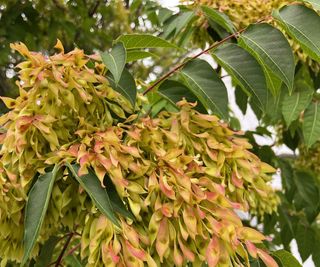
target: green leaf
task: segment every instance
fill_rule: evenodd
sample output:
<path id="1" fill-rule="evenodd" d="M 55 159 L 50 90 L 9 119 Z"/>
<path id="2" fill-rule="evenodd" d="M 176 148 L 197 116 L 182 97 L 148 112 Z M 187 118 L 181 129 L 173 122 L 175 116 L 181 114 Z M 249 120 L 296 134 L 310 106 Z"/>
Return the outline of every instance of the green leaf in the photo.
<path id="1" fill-rule="evenodd" d="M 308 226 L 306 226 L 300 223 L 297 228 L 296 232 L 295 233 L 295 238 L 297 242 L 299 253 L 303 262 L 306 261 L 311 254 L 313 250 L 314 244 L 314 231 Z"/>
<path id="2" fill-rule="evenodd" d="M 291 122 L 297 119 L 302 111 L 307 107 L 310 102 L 312 98 L 312 94 L 309 90 L 305 90 L 303 91 L 299 91 L 292 94 L 293 95 L 286 94 L 282 102 L 282 113 L 286 122 L 286 123 L 288 127 L 291 123 Z"/>
<path id="3" fill-rule="evenodd" d="M 79 258 L 73 254 L 69 255 L 67 255 L 64 259 L 64 261 L 66 265 L 66 266 L 75 267 L 83 267 Z"/>
<path id="4" fill-rule="evenodd" d="M 273 12 L 273 16 L 283 27 L 290 36 L 294 39 L 301 45 L 303 49 L 309 56 L 318 61 L 320 60 L 320 33 L 319 29 L 320 25 L 320 18 L 316 12 L 302 5 L 290 5 L 282 8 Z"/>
<path id="5" fill-rule="evenodd" d="M 279 84 L 273 76 L 273 75 L 285 83 L 290 93 L 293 90 L 294 74 L 295 67 L 293 54 L 290 46 L 287 40 L 281 32 L 270 25 L 265 23 L 260 24 L 254 24 L 249 26 L 241 35 L 239 39 L 239 44 L 253 54 L 263 67 L 268 81 L 268 85 L 272 86 L 271 90 L 275 90 L 280 88 Z M 272 93 L 277 94 L 278 90 Z M 275 83 L 275 87 L 271 85 Z"/>
<path id="6" fill-rule="evenodd" d="M 127 55 L 126 62 L 130 62 L 135 61 L 146 58 L 151 57 L 159 58 L 156 54 L 149 52 L 145 51 L 129 50 L 127 53 Z"/>
<path id="7" fill-rule="evenodd" d="M 201 6 L 201 8 L 207 18 L 212 20 L 218 24 L 230 33 L 232 33 L 236 32 L 236 30 L 232 22 L 228 16 L 221 12 L 219 12 L 219 11 L 207 6 Z"/>
<path id="8" fill-rule="evenodd" d="M 299 170 L 294 173 L 294 181 L 296 185 L 297 190 L 301 197 L 312 207 L 318 207 L 320 199 L 318 186 L 314 177 L 309 173 L 308 172 Z"/>
<path id="9" fill-rule="evenodd" d="M 39 256 L 37 259 L 35 266 L 35 267 L 39 267 L 48 266 L 51 262 L 51 261 L 53 254 L 54 249 L 60 239 L 61 238 L 59 238 L 55 236 L 51 236 L 44 244 L 41 248 Z"/>
<path id="10" fill-rule="evenodd" d="M 255 101 L 257 106 L 263 111 L 265 111 L 267 98 L 267 87 L 263 71 L 258 63 L 254 57 L 249 53 L 245 50 L 235 44 L 226 44 L 221 46 L 212 53 L 214 57 L 218 62 L 232 77 L 240 87 L 251 95 L 253 101 Z"/>
<path id="11" fill-rule="evenodd" d="M 300 263 L 298 261 L 291 253 L 287 251 L 282 249 L 283 250 L 279 250 L 272 253 L 272 255 L 276 260 L 279 265 L 280 263 L 280 267 L 302 267 Z"/>
<path id="12" fill-rule="evenodd" d="M 235 86 L 235 100 L 237 105 L 245 116 L 246 113 L 248 104 L 248 96 L 239 86 Z"/>
<path id="13" fill-rule="evenodd" d="M 134 79 L 130 73 L 127 69 L 124 69 L 118 84 L 116 84 L 113 77 L 111 73 L 107 73 L 107 77 L 111 87 L 129 100 L 133 108 L 135 107 L 135 106 L 137 91 L 136 85 Z"/>
<path id="14" fill-rule="evenodd" d="M 66 165 L 69 169 L 74 177 L 88 194 L 95 204 L 100 211 L 102 213 L 112 222 L 117 226 L 120 227 L 119 221 L 117 219 L 108 195 L 106 190 L 102 187 L 100 182 L 97 176 L 89 169 L 89 173 L 80 177 L 78 175 L 79 168 L 80 168 L 78 164 L 71 165 L 67 162 Z"/>
<path id="15" fill-rule="evenodd" d="M 192 11 L 189 11 L 185 12 L 181 12 L 181 15 L 180 13 L 175 21 L 175 36 L 180 33 L 183 29 L 190 21 L 193 17 L 194 16 L 194 12 Z"/>
<path id="16" fill-rule="evenodd" d="M 112 49 L 110 53 L 106 52 L 102 53 L 101 56 L 103 62 L 112 74 L 115 82 L 117 85 L 121 77 L 126 61 L 126 50 L 122 43 L 118 42 Z"/>
<path id="17" fill-rule="evenodd" d="M 229 119 L 228 118 L 228 99 L 227 90 L 224 84 L 210 65 L 210 64 L 203 60 L 198 59 L 189 61 L 181 71 L 182 75 L 193 94 L 197 96 L 197 97 L 206 109 L 210 109 L 214 113 L 218 115 L 225 120 Z"/>
<path id="18" fill-rule="evenodd" d="M 311 147 L 316 141 L 320 139 L 320 103 L 318 102 L 311 102 L 310 104 L 304 113 L 304 116 L 302 128 L 304 137 L 304 141 L 307 146 L 307 147 Z"/>
<path id="19" fill-rule="evenodd" d="M 46 213 L 51 195 L 54 182 L 57 176 L 59 170 L 59 166 L 55 164 L 53 171 L 39 176 L 37 180 L 32 187 L 28 195 L 28 199 L 26 205 L 25 215 L 24 230 L 24 253 L 23 258 L 21 262 L 21 266 L 25 265 L 30 255 L 39 235 L 42 224 Z"/>
<path id="20" fill-rule="evenodd" d="M 142 34 L 129 34 L 127 35 L 123 35 L 119 37 L 116 41 L 117 42 L 122 42 L 126 49 L 147 48 L 156 48 L 160 47 L 169 48 L 174 48 L 179 49 L 178 47 L 171 43 L 159 37 L 153 36 L 154 35 Z"/>
<path id="21" fill-rule="evenodd" d="M 104 183 L 106 187 L 106 190 L 113 208 L 115 212 L 117 212 L 121 215 L 130 219 L 135 220 L 135 219 L 132 213 L 128 211 L 123 201 L 118 194 L 114 185 L 110 178 L 107 176 L 105 176 Z"/>
<path id="22" fill-rule="evenodd" d="M 165 98 L 175 105 L 178 102 L 184 98 L 189 102 L 198 102 L 196 109 L 200 112 L 206 113 L 207 112 L 203 105 L 199 101 L 195 95 L 190 91 L 188 87 L 187 87 L 183 84 L 177 81 L 173 80 L 165 80 L 160 86 L 158 90 L 158 93 Z"/>

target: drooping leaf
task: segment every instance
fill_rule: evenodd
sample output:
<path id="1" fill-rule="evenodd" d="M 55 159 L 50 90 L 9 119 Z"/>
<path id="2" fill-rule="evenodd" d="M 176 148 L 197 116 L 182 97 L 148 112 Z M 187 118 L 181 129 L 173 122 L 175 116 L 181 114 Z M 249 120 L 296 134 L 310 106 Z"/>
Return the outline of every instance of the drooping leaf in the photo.
<path id="1" fill-rule="evenodd" d="M 311 102 L 304 113 L 303 124 L 303 129 L 304 141 L 307 146 L 307 147 L 311 147 L 316 141 L 320 139 L 320 103 L 318 102 Z"/>
<path id="2" fill-rule="evenodd" d="M 129 34 L 127 35 L 123 35 L 119 37 L 116 41 L 118 42 L 122 42 L 126 49 L 147 48 L 156 48 L 160 47 L 169 48 L 175 48 L 180 49 L 173 44 L 159 37 L 153 36 L 154 35 L 142 34 Z"/>
<path id="3" fill-rule="evenodd" d="M 298 261 L 291 253 L 287 251 L 282 249 L 283 250 L 279 250 L 272 253 L 272 255 L 276 260 L 280 267 L 302 267 L 300 263 Z"/>
<path id="4" fill-rule="evenodd" d="M 288 126 L 290 125 L 292 121 L 296 120 L 302 111 L 307 107 L 310 102 L 312 98 L 312 94 L 313 93 L 308 90 L 304 90 L 302 91 L 298 91 L 293 93 L 292 95 L 286 94 L 282 102 L 282 112 L 287 125 Z"/>
<path id="5" fill-rule="evenodd" d="M 301 170 L 294 172 L 294 180 L 298 192 L 304 201 L 305 201 L 312 207 L 318 207 L 320 200 L 319 189 L 315 179 L 311 174 L 305 171 L 299 171 Z"/>
<path id="6" fill-rule="evenodd" d="M 210 109 L 213 113 L 218 115 L 222 118 L 226 120 L 228 117 L 228 97 L 226 88 L 224 84 L 220 79 L 210 64 L 203 60 L 197 59 L 189 62 L 184 67 L 181 72 L 183 77 L 192 93 L 197 96 L 197 97 L 205 107 L 206 109 Z"/>
<path id="7" fill-rule="evenodd" d="M 21 262 L 21 267 L 25 264 L 30 256 L 30 255 L 39 235 L 42 224 L 47 210 L 54 182 L 58 174 L 59 168 L 57 164 L 52 171 L 39 176 L 37 180 L 32 187 L 28 195 L 28 199 L 26 205 L 24 224 L 24 253 L 23 258 Z"/>
<path id="8" fill-rule="evenodd" d="M 129 100 L 133 108 L 135 107 L 137 91 L 136 85 L 134 79 L 130 73 L 127 69 L 124 69 L 121 76 L 118 84 L 116 84 L 113 77 L 111 73 L 107 73 L 107 77 L 110 84 L 112 88 L 121 94 Z"/>
<path id="9" fill-rule="evenodd" d="M 293 54 L 290 46 L 287 40 L 280 31 L 270 25 L 265 23 L 250 25 L 241 35 L 239 39 L 239 44 L 244 48 L 254 55 L 259 62 L 263 67 L 268 81 L 268 85 L 272 86 L 271 90 L 279 89 L 279 83 L 276 78 L 272 77 L 273 75 L 285 83 L 289 91 L 292 92 L 294 79 L 294 71 L 295 67 Z M 277 94 L 280 91 L 274 91 L 273 94 Z"/>
<path id="10" fill-rule="evenodd" d="M 201 6 L 202 11 L 203 11 L 207 18 L 211 19 L 212 20 L 218 24 L 230 33 L 234 33 L 236 30 L 232 22 L 228 16 L 221 12 L 219 12 L 219 11 L 207 6 Z"/>
<path id="11" fill-rule="evenodd" d="M 155 54 L 147 51 L 133 50 L 129 50 L 127 53 L 127 55 L 126 62 L 130 62 L 135 61 L 146 58 L 151 57 L 157 58 L 159 57 Z"/>
<path id="12" fill-rule="evenodd" d="M 196 108 L 198 111 L 206 113 L 206 109 L 204 107 L 194 94 L 183 84 L 177 81 L 173 80 L 165 80 L 160 86 L 158 90 L 158 93 L 170 101 L 175 105 L 176 103 L 184 98 L 189 102 L 198 102 Z"/>
<path id="13" fill-rule="evenodd" d="M 320 25 L 320 17 L 315 11 L 310 9 L 305 6 L 301 5 L 288 5 L 290 6 L 285 6 L 279 10 L 275 10 L 273 13 L 273 17 L 283 26 L 287 33 L 299 43 L 302 47 L 305 52 L 312 58 L 318 61 L 320 60 L 320 33 L 319 29 Z"/>
<path id="14" fill-rule="evenodd" d="M 99 210 L 103 214 L 112 222 L 117 226 L 120 226 L 115 214 L 110 200 L 106 190 L 102 187 L 100 182 L 97 176 L 90 170 L 88 174 L 79 177 L 78 174 L 79 168 L 80 168 L 78 164 L 71 165 L 67 162 L 66 165 L 71 172 L 74 177 L 88 194 Z"/>
<path id="15" fill-rule="evenodd" d="M 115 82 L 117 85 L 121 77 L 123 70 L 125 66 L 127 54 L 126 56 L 126 50 L 122 43 L 118 42 L 112 49 L 110 53 L 106 52 L 102 53 L 101 56 L 103 62 L 112 74 Z"/>
<path id="16" fill-rule="evenodd" d="M 51 261 L 53 254 L 54 249 L 58 242 L 60 238 L 56 236 L 51 236 L 43 245 L 41 248 L 39 256 L 36 261 L 35 267 L 39 267 L 48 266 L 51 262 Z"/>
<path id="17" fill-rule="evenodd" d="M 256 102 L 258 107 L 263 111 L 265 111 L 267 98 L 267 87 L 264 76 L 263 71 L 258 63 L 254 57 L 249 53 L 245 50 L 235 44 L 226 44 L 221 46 L 212 53 L 214 57 L 218 62 L 232 77 L 241 88 L 245 91 L 249 92 L 252 98 L 251 100 Z"/>
<path id="18" fill-rule="evenodd" d="M 106 190 L 113 208 L 115 212 L 117 212 L 123 216 L 129 218 L 133 220 L 135 220 L 135 219 L 132 213 L 129 211 L 128 210 L 124 204 L 124 203 L 118 194 L 114 185 L 110 178 L 106 176 L 104 180 L 104 183 L 106 187 Z"/>

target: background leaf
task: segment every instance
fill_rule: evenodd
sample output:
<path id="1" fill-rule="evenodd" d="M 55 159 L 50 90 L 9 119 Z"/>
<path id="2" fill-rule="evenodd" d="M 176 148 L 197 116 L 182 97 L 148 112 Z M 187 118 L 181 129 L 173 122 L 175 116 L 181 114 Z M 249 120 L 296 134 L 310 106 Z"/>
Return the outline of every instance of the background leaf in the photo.
<path id="1" fill-rule="evenodd" d="M 311 102 L 304 114 L 303 125 L 303 129 L 304 140 L 307 147 L 311 147 L 316 141 L 320 139 L 320 103 L 318 102 Z"/>
<path id="2" fill-rule="evenodd" d="M 112 222 L 117 226 L 119 226 L 119 222 L 114 212 L 113 208 L 106 190 L 102 187 L 100 182 L 97 176 L 90 170 L 88 174 L 78 177 L 78 173 L 80 166 L 77 164 L 70 165 L 69 163 L 65 163 L 71 172 L 74 177 L 88 194 L 102 214 L 103 214 Z"/>
<path id="3" fill-rule="evenodd" d="M 107 73 L 107 77 L 110 83 L 110 86 L 115 90 L 125 97 L 129 100 L 133 108 L 135 107 L 136 101 L 137 90 L 136 85 L 134 79 L 131 74 L 127 69 L 124 69 L 121 76 L 118 84 L 116 84 L 113 77 L 111 73 Z"/>
<path id="4" fill-rule="evenodd" d="M 103 62 L 112 74 L 114 78 L 115 83 L 118 84 L 119 81 L 126 63 L 126 50 L 121 42 L 118 42 L 112 49 L 110 53 L 106 52 L 102 53 L 101 56 Z"/>
<path id="5" fill-rule="evenodd" d="M 28 199 L 26 205 L 25 213 L 24 230 L 24 253 L 23 258 L 21 262 L 21 267 L 25 264 L 29 257 L 36 242 L 39 235 L 42 224 L 47 210 L 54 182 L 58 174 L 59 168 L 57 164 L 52 171 L 42 175 L 40 175 L 32 187 L 28 195 Z"/>
<path id="6" fill-rule="evenodd" d="M 181 72 L 183 77 L 192 93 L 197 96 L 197 97 L 206 108 L 211 110 L 215 114 L 219 115 L 223 119 L 227 120 L 228 116 L 228 99 L 227 90 L 224 84 L 210 65 L 210 64 L 203 60 L 198 59 L 188 62 L 184 67 Z"/>
<path id="7" fill-rule="evenodd" d="M 302 47 L 305 52 L 311 57 L 316 60 L 320 61 L 320 33 L 319 29 L 320 25 L 320 18 L 316 12 L 302 5 L 289 5 L 291 6 L 286 6 L 280 9 L 280 11 L 277 10 L 273 12 L 273 16 L 277 19 L 284 28 L 288 34 L 298 42 Z"/>
<path id="8" fill-rule="evenodd" d="M 230 33 L 234 33 L 236 31 L 235 27 L 229 17 L 225 14 L 219 11 L 207 6 L 201 6 L 201 8 L 204 13 L 208 19 L 210 19 L 215 22 L 226 30 Z"/>
<path id="9" fill-rule="evenodd" d="M 53 255 L 54 249 L 58 242 L 60 238 L 55 236 L 51 236 L 41 247 L 40 253 L 36 261 L 35 267 L 39 267 L 48 266 L 51 262 L 52 257 Z"/>
<path id="10" fill-rule="evenodd" d="M 126 62 L 130 62 L 135 61 L 146 58 L 151 57 L 159 58 L 156 54 L 146 51 L 133 50 L 129 50 L 128 52 L 127 50 L 127 55 Z"/>
<path id="11" fill-rule="evenodd" d="M 160 47 L 171 48 L 175 48 L 179 49 L 178 47 L 171 43 L 159 37 L 153 36 L 154 35 L 142 34 L 129 34 L 127 35 L 123 35 L 119 37 L 116 41 L 117 42 L 122 42 L 126 49 L 145 48 L 156 48 Z"/>
<path id="12" fill-rule="evenodd" d="M 214 57 L 218 62 L 235 80 L 238 85 L 240 85 L 243 90 L 249 92 L 253 100 L 259 108 L 263 111 L 265 110 L 267 101 L 267 87 L 262 69 L 254 57 L 249 53 L 245 50 L 235 44 L 226 44 L 221 46 L 212 53 Z"/>
<path id="13" fill-rule="evenodd" d="M 292 121 L 296 120 L 302 111 L 307 107 L 310 102 L 312 98 L 312 94 L 313 93 L 308 90 L 303 90 L 305 91 L 299 91 L 292 94 L 293 95 L 286 94 L 282 102 L 282 112 L 287 125 L 288 126 L 290 125 Z"/>
<path id="14" fill-rule="evenodd" d="M 276 260 L 279 265 L 280 263 L 280 267 L 302 267 L 300 263 L 297 260 L 291 253 L 285 250 L 280 250 L 273 252 L 272 255 Z"/>
<path id="15" fill-rule="evenodd" d="M 263 67 L 267 77 L 268 83 L 273 94 L 277 94 L 279 91 L 273 91 L 280 88 L 277 78 L 285 83 L 289 91 L 292 92 L 294 79 L 294 71 L 295 67 L 293 54 L 290 46 L 288 42 L 281 32 L 270 25 L 265 23 L 255 24 L 251 25 L 240 35 L 239 42 L 240 46 L 246 49 L 255 56 L 258 61 Z"/>

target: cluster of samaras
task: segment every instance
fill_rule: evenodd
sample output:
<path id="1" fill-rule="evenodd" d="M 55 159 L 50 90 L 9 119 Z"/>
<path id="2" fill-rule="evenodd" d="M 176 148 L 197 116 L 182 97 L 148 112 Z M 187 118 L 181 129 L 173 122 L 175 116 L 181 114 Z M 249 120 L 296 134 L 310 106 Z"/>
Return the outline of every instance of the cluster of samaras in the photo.
<path id="1" fill-rule="evenodd" d="M 182 101 L 178 104 L 180 111 L 176 113 L 161 112 L 156 118 L 145 117 L 137 119 L 134 109 L 126 99 L 110 87 L 104 75 L 106 70 L 96 56 L 87 56 L 79 49 L 64 54 L 62 45 L 58 43 L 59 53 L 49 57 L 38 53 L 31 52 L 22 44 L 13 45 L 27 60 L 17 65 L 20 70 L 20 79 L 18 83 L 20 94 L 17 99 L 2 98 L 11 111 L 0 118 L 3 134 L 1 139 L 0 210 L 0 259 L 20 262 L 22 254 L 23 217 L 28 191 L 36 174 L 44 172 L 45 168 L 57 163 L 76 162 L 80 164 L 79 175 L 85 174 L 89 169 L 93 169 L 103 188 L 105 176 L 112 181 L 120 197 L 136 219 L 132 220 L 119 216 L 121 227 L 116 227 L 96 209 L 89 197 L 67 173 L 55 182 L 47 214 L 41 230 L 39 242 L 33 252 L 33 257 L 37 256 L 40 244 L 63 229 L 73 229 L 77 224 L 77 230 L 81 235 L 81 258 L 86 260 L 88 266 L 185 266 L 189 261 L 195 266 L 201 266 L 202 262 L 207 262 L 209 266 L 249 266 L 249 257 L 260 258 L 269 266 L 277 266 L 273 259 L 263 250 L 254 245 L 265 240 L 264 236 L 255 230 L 244 226 L 235 210 L 247 211 L 261 215 L 273 212 L 276 208 L 279 199 L 268 184 L 273 168 L 262 162 L 248 150 L 252 147 L 240 134 L 232 131 L 215 116 L 201 114 L 193 109 L 193 104 Z"/>

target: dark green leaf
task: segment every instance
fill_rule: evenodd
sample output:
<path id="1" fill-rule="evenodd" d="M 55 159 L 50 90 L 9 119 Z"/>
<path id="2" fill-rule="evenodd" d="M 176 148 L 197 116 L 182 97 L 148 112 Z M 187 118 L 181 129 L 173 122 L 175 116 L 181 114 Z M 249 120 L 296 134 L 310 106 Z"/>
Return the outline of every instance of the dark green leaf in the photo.
<path id="1" fill-rule="evenodd" d="M 303 171 L 298 170 L 300 171 L 296 171 L 294 175 L 294 179 L 297 189 L 298 192 L 303 199 L 304 200 L 312 207 L 318 207 L 319 203 L 319 190 L 315 179 L 310 173 Z"/>
<path id="2" fill-rule="evenodd" d="M 28 199 L 26 205 L 25 215 L 24 232 L 24 253 L 23 258 L 21 262 L 22 267 L 27 261 L 37 240 L 48 206 L 51 195 L 54 182 L 58 174 L 59 168 L 57 164 L 52 171 L 39 176 L 37 180 L 32 187 L 28 195 Z"/>
<path id="3" fill-rule="evenodd" d="M 51 236 L 44 244 L 45 245 L 41 246 L 39 257 L 38 257 L 36 262 L 35 267 L 39 267 L 48 266 L 51 262 L 51 261 L 53 254 L 54 249 L 60 238 L 59 238 L 55 236 Z"/>
<path id="4" fill-rule="evenodd" d="M 248 103 L 248 95 L 238 86 L 236 86 L 235 89 L 235 97 L 236 103 L 244 115 L 246 114 Z"/>
<path id="5" fill-rule="evenodd" d="M 293 93 L 292 95 L 286 94 L 282 102 L 282 113 L 286 122 L 286 123 L 288 127 L 291 123 L 291 122 L 297 119 L 302 111 L 307 107 L 310 102 L 312 98 L 312 91 L 308 90 L 303 90 L 305 91 L 298 91 Z"/>
<path id="6" fill-rule="evenodd" d="M 114 185 L 110 178 L 107 176 L 105 176 L 104 183 L 106 187 L 106 190 L 113 208 L 113 209 L 121 215 L 130 219 L 135 220 L 135 219 L 132 213 L 128 211 L 122 200 L 118 194 Z"/>
<path id="7" fill-rule="evenodd" d="M 297 230 L 295 234 L 295 238 L 297 242 L 299 253 L 303 262 L 307 260 L 310 255 L 311 255 L 313 251 L 314 241 L 314 232 L 309 226 L 305 226 L 301 224 L 299 224 L 297 228 Z"/>
<path id="8" fill-rule="evenodd" d="M 281 267 L 302 267 L 300 263 L 297 260 L 292 254 L 285 250 L 279 250 L 274 252 L 273 251 L 272 255 L 275 259 L 279 265 Z"/>
<path id="9" fill-rule="evenodd" d="M 118 42 L 112 49 L 110 53 L 107 52 L 101 53 L 101 57 L 103 62 L 112 74 L 115 82 L 117 85 L 122 75 L 123 70 L 125 66 L 126 60 L 126 50 L 122 43 Z"/>
<path id="10" fill-rule="evenodd" d="M 156 48 L 160 47 L 171 48 L 175 48 L 179 49 L 175 45 L 159 37 L 153 36 L 154 35 L 142 34 L 129 34 L 127 35 L 123 35 L 119 37 L 116 41 L 119 42 L 123 42 L 124 45 L 126 49 L 147 48 Z"/>
<path id="11" fill-rule="evenodd" d="M 132 76 L 128 70 L 124 69 L 121 77 L 117 86 L 110 72 L 109 74 L 108 72 L 107 77 L 108 79 L 112 88 L 117 91 L 129 100 L 133 108 L 135 107 L 135 106 L 137 91 L 136 85 L 134 80 Z"/>
<path id="12" fill-rule="evenodd" d="M 206 113 L 206 109 L 204 107 L 194 94 L 183 84 L 177 81 L 173 80 L 165 80 L 160 86 L 158 90 L 158 93 L 170 101 L 175 105 L 178 102 L 184 98 L 189 102 L 198 102 L 196 109 L 200 111 L 201 112 Z"/>
<path id="13" fill-rule="evenodd" d="M 102 214 L 103 214 L 111 221 L 117 226 L 120 226 L 115 214 L 113 208 L 106 190 L 102 187 L 100 182 L 97 176 L 89 169 L 89 173 L 80 177 L 78 175 L 79 168 L 80 168 L 78 164 L 71 165 L 67 162 L 66 165 L 69 169 L 74 177 L 88 194 Z"/>
<path id="14" fill-rule="evenodd" d="M 316 141 L 320 139 L 320 103 L 318 102 L 311 102 L 310 104 L 304 113 L 303 125 L 303 129 L 304 141 L 307 146 L 307 147 L 311 147 Z"/>
<path id="15" fill-rule="evenodd" d="M 67 255 L 64 259 L 64 261 L 66 265 L 66 266 L 71 267 L 83 267 L 84 265 L 83 266 L 79 258 L 73 254 L 70 255 Z"/>
<path id="16" fill-rule="evenodd" d="M 131 50 L 127 52 L 127 57 L 126 62 L 130 62 L 135 61 L 146 58 L 151 57 L 159 58 L 158 57 L 158 56 L 152 53 L 145 51 L 144 51 Z"/>
<path id="17" fill-rule="evenodd" d="M 230 33 L 234 33 L 236 30 L 232 22 L 228 16 L 221 12 L 219 12 L 219 11 L 207 6 L 202 6 L 201 8 L 204 13 L 206 16 L 208 18 L 212 20 L 218 24 Z"/>
<path id="18" fill-rule="evenodd" d="M 210 109 L 213 113 L 218 115 L 226 121 L 228 117 L 228 97 L 226 88 L 224 84 L 220 79 L 210 64 L 203 60 L 197 59 L 189 62 L 184 67 L 181 72 L 189 88 L 197 97 L 206 108 L 206 109 Z"/>
<path id="19" fill-rule="evenodd" d="M 255 101 L 257 106 L 261 108 L 262 111 L 264 111 L 266 107 L 267 95 L 267 87 L 264 76 L 263 71 L 258 63 L 255 58 L 250 55 L 247 51 L 235 44 L 226 44 L 221 46 L 212 53 L 214 57 L 223 68 L 230 74 L 237 84 L 241 86 L 243 90 L 249 92 L 252 98 L 252 101 Z"/>
<path id="20" fill-rule="evenodd" d="M 309 56 L 318 61 L 320 60 L 320 33 L 319 29 L 320 25 L 320 18 L 316 12 L 302 5 L 288 5 L 290 6 L 285 6 L 279 10 L 275 10 L 273 13 L 273 17 L 281 24 L 289 35 L 293 38 L 301 45 L 303 49 Z"/>
<path id="21" fill-rule="evenodd" d="M 245 32 L 240 35 L 239 44 L 255 56 L 264 69 L 269 85 L 273 84 L 273 88 L 270 88 L 272 91 L 280 87 L 277 79 L 282 80 L 286 85 L 290 93 L 293 89 L 294 73 L 295 66 L 293 54 L 290 46 L 287 40 L 280 31 L 268 24 L 263 23 L 261 24 L 255 24 L 248 27 Z M 279 92 L 275 91 L 272 94 L 276 94 Z M 272 77 L 276 75 L 276 78 Z"/>
<path id="22" fill-rule="evenodd" d="M 192 11 L 189 11 L 185 12 L 181 12 L 181 15 L 180 13 L 175 21 L 175 35 L 179 34 L 183 29 L 189 22 L 193 17 L 194 16 L 194 12 Z"/>

